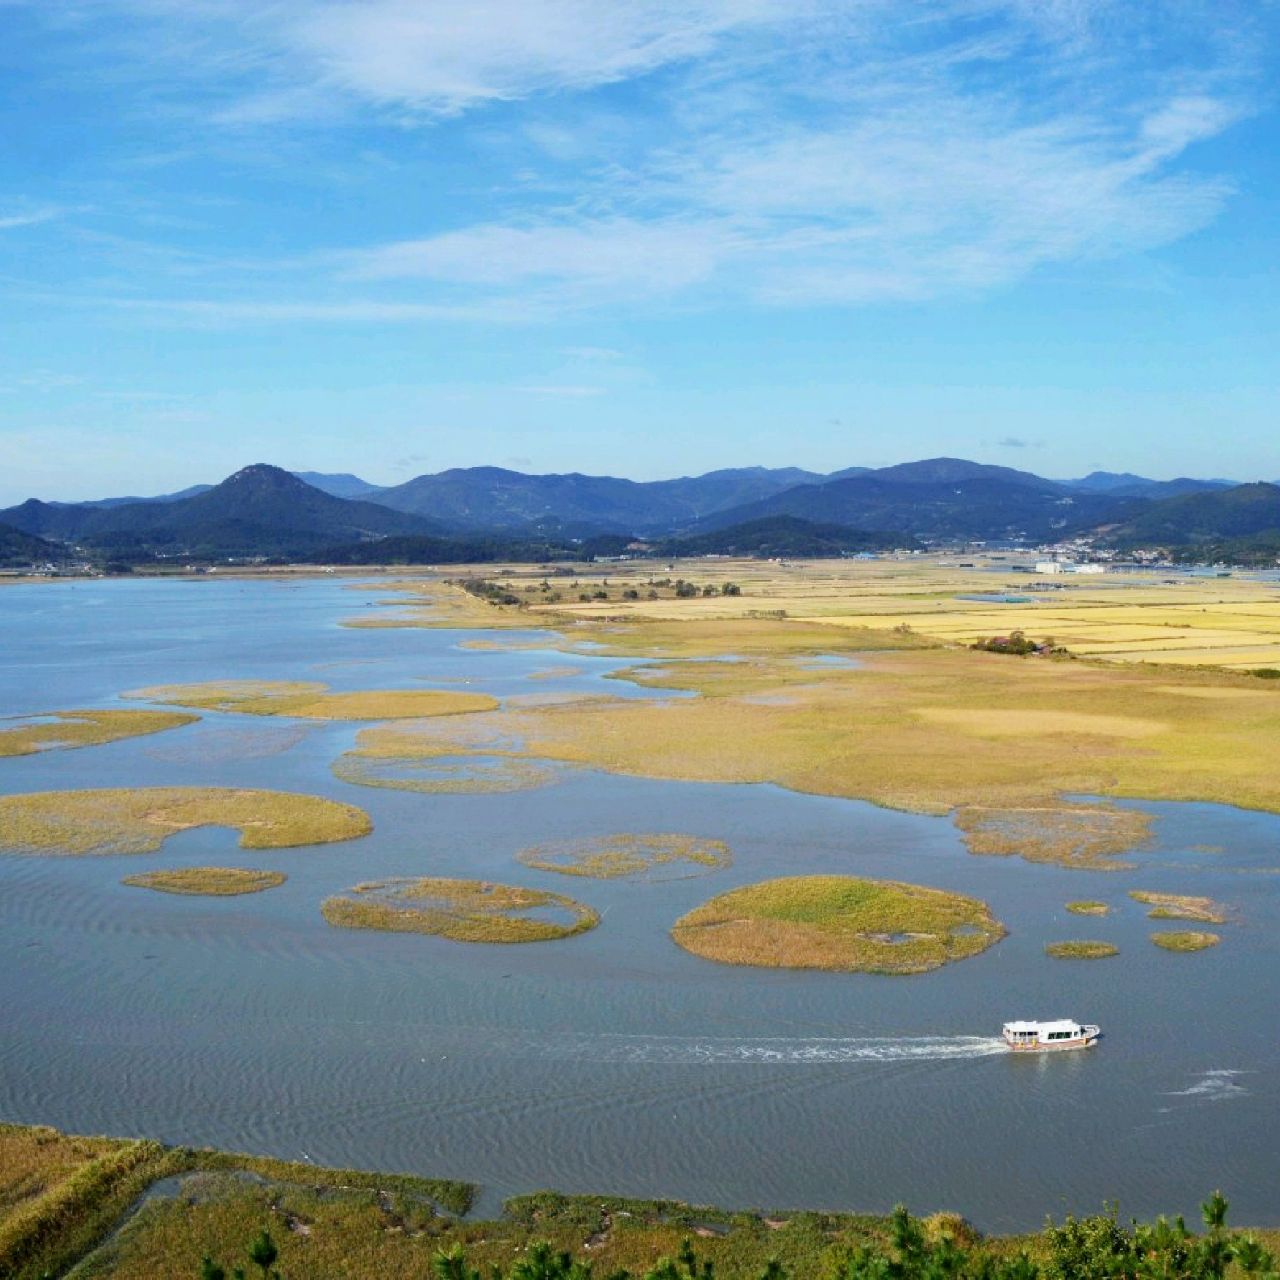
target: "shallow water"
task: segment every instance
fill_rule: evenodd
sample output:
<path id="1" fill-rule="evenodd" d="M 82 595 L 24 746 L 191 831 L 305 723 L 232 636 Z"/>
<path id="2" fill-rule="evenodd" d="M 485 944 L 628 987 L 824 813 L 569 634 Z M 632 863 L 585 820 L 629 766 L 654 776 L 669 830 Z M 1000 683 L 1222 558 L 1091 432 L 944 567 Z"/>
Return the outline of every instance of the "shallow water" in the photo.
<path id="1" fill-rule="evenodd" d="M 501 794 L 424 794 L 345 785 L 328 768 L 360 728 L 208 713 L 200 723 L 148 738 L 0 761 L 0 791 L 125 785 L 245 785 L 318 792 L 365 806 L 377 827 L 367 839 L 309 849 L 245 852 L 227 830 L 187 831 L 155 855 L 70 859 L 0 857 L 0 1119 L 251 1150 L 292 1158 L 476 1179 L 493 1195 L 541 1188 L 674 1197 L 728 1205 L 884 1209 L 901 1199 L 921 1210 L 956 1208 L 989 1229 L 1036 1227 L 1047 1213 L 1091 1210 L 1115 1196 L 1125 1212 L 1187 1211 L 1220 1185 L 1238 1222 L 1280 1223 L 1272 1190 L 1279 1167 L 1280 819 L 1208 806 L 1155 805 L 1157 843 L 1132 872 L 1078 871 L 966 854 L 949 822 L 773 788 L 671 783 L 568 770 L 554 787 Z M 606 677 L 624 661 L 583 654 L 460 650 L 478 632 L 340 628 L 379 597 L 329 581 L 286 584 L 231 581 L 37 584 L 0 590 L 0 716 L 115 704 L 117 693 L 144 685 L 235 678 L 326 680 L 336 688 L 470 686 L 500 697 L 563 690 L 669 697 Z M 773 875 L 838 872 L 913 880 L 985 898 L 1011 935 L 984 954 L 930 974 L 904 978 L 737 969 L 698 960 L 668 941 L 672 921 L 714 893 Z M 473 876 L 567 893 L 602 912 L 600 928 L 565 941 L 506 948 L 328 927 L 318 903 L 361 881 L 416 875 Z M 736 863 L 703 878 L 634 883 L 563 876 L 518 865 L 513 854 L 531 843 L 649 830 L 728 840 Z M 1143 907 L 1124 896 L 1133 887 L 1212 895 L 1238 910 L 1219 948 L 1187 957 L 1151 947 Z M 290 875 L 284 887 L 237 899 L 182 897 L 121 886 L 129 872 L 206 863 L 278 869 Z M 1089 1054 L 1012 1057 L 994 1039 L 1004 1018 L 1064 1014 L 1102 1023 L 1105 1042 Z M 1078 936 L 1116 941 L 1121 957 L 1074 963 L 1043 957 L 1043 943 Z M 1115 907 L 1105 920 L 1069 916 L 1067 900 L 1098 897 Z M 529 681 L 552 666 L 582 674 Z"/>

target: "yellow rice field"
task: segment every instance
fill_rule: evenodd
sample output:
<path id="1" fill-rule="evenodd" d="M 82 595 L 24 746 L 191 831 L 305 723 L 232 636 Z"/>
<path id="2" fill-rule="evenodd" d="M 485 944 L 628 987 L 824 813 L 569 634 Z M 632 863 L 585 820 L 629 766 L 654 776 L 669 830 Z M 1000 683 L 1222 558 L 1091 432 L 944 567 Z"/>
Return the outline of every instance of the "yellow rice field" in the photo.
<path id="1" fill-rule="evenodd" d="M 529 565 L 450 567 L 452 578 L 482 577 L 500 583 L 528 602 L 523 609 L 498 608 L 436 578 L 406 578 L 381 585 L 382 603 L 400 607 L 356 620 L 356 625 L 497 626 L 567 623 L 729 621 L 781 615 L 834 630 L 904 631 L 934 642 L 963 644 L 1019 629 L 1036 638 L 1051 637 L 1074 653 L 1107 661 L 1206 666 L 1245 670 L 1280 666 L 1280 585 L 1252 577 L 1203 577 L 1160 570 L 1114 572 L 1084 577 L 1014 572 L 1038 558 L 1031 554 L 1001 553 L 964 558 L 940 555 L 888 556 L 873 560 L 776 561 L 713 559 L 574 566 L 567 577 L 552 577 L 554 603 L 541 587 L 546 570 Z M 675 598 L 665 586 L 646 599 L 650 585 L 678 578 L 715 590 L 732 581 L 742 594 Z M 1026 603 L 993 603 L 964 596 L 1027 596 Z M 603 591 L 608 599 L 579 600 Z M 625 599 L 628 588 L 641 598 Z"/>

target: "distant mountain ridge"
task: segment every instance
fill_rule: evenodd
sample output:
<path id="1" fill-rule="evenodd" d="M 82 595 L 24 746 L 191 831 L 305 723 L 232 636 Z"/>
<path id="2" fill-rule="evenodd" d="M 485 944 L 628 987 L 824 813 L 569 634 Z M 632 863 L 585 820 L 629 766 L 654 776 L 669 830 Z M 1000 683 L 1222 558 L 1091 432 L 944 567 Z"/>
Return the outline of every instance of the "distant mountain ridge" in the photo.
<path id="1" fill-rule="evenodd" d="M 1107 541 L 1120 547 L 1152 545 L 1183 547 L 1202 542 L 1251 537 L 1280 530 L 1280 486 L 1260 482 L 1217 491 L 1186 494 L 1155 503 L 1137 513 L 1130 519 L 1107 532 Z"/>
<path id="2" fill-rule="evenodd" d="M 636 537 L 689 554 L 834 554 L 922 542 L 1003 541 L 1035 544 L 1086 535 L 1120 547 L 1180 547 L 1280 531 L 1280 487 L 1266 484 L 1231 486 L 1220 480 L 1153 481 L 1127 473 L 1096 472 L 1073 482 L 1053 480 L 1012 468 L 942 457 L 874 469 L 855 467 L 824 475 L 797 468 L 746 467 L 649 482 L 578 474 L 531 475 L 497 467 L 455 468 L 382 489 L 348 473 L 293 473 L 262 463 L 245 468 L 220 483 L 146 500 L 107 499 L 75 504 L 30 500 L 0 512 L 0 523 L 29 538 L 118 558 L 312 556 L 324 549 L 355 564 L 418 551 L 441 560 L 462 555 L 463 543 L 494 560 L 506 550 L 609 554 Z"/>
<path id="3" fill-rule="evenodd" d="M 755 503 L 714 514 L 702 524 L 709 529 L 777 515 L 793 515 L 815 521 L 861 529 L 876 529 L 936 540 L 1043 541 L 1074 535 L 1132 514 L 1134 500 L 1079 492 L 1027 472 L 941 457 L 873 471 L 815 485 L 801 485 Z"/>
<path id="4" fill-rule="evenodd" d="M 30 535 L 83 545 L 113 554 L 256 556 L 290 554 L 320 546 L 399 534 L 428 534 L 442 531 L 437 523 L 369 503 L 332 497 L 274 466 L 256 463 L 237 472 L 219 484 L 188 498 L 107 506 L 61 506 L 32 500 L 0 513 L 0 520 Z"/>
<path id="5" fill-rule="evenodd" d="M 575 473 L 532 475 L 496 467 L 459 468 L 422 476 L 378 492 L 371 500 L 407 513 L 430 516 L 469 529 L 539 528 L 549 520 L 561 525 L 591 526 L 601 531 L 637 533 L 665 531 L 716 512 L 804 483 L 822 480 L 819 475 L 795 468 L 771 469 L 759 467 L 720 470 L 700 476 L 648 482 Z"/>
<path id="6" fill-rule="evenodd" d="M 1180 477 L 1165 481 L 1157 481 L 1129 473 L 1113 473 L 1096 471 L 1080 479 L 1061 482 L 1069 487 L 1093 493 L 1106 494 L 1115 497 L 1136 497 L 1159 498 L 1180 496 L 1186 494 L 1235 488 L 1237 482 L 1220 479 L 1200 479 Z"/>

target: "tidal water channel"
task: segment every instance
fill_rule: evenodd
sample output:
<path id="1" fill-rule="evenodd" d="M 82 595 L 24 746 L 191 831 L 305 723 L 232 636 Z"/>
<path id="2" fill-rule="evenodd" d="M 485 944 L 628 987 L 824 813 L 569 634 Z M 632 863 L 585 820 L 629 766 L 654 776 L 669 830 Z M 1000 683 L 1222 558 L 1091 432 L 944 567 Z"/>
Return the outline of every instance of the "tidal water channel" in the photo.
<path id="1" fill-rule="evenodd" d="M 224 829 L 187 831 L 153 855 L 72 858 L 0 855 L 0 1119 L 478 1181 L 487 1211 L 501 1195 L 544 1188 L 768 1208 L 959 1210 L 986 1229 L 1018 1229 L 1118 1198 L 1123 1213 L 1188 1212 L 1216 1186 L 1230 1196 L 1234 1222 L 1280 1224 L 1280 818 L 1211 806 L 1155 804 L 1157 840 L 1126 872 L 1080 871 L 967 854 L 950 822 L 774 788 L 665 782 L 574 770 L 544 789 L 489 795 L 426 794 L 348 785 L 330 772 L 361 726 L 210 713 L 189 727 L 110 745 L 0 760 L 0 791 L 175 785 L 251 786 L 322 794 L 365 807 L 376 829 L 361 840 L 306 849 L 247 851 Z M 341 619 L 368 612 L 379 597 L 338 580 L 37 583 L 0 589 L 0 716 L 118 705 L 121 692 L 152 684 L 232 679 L 323 680 L 336 689 L 467 688 L 501 697 L 561 691 L 670 696 L 604 677 L 627 661 L 544 650 L 476 651 L 459 647 L 467 639 L 537 639 L 532 633 L 345 628 Z M 1010 934 L 984 954 L 922 976 L 890 977 L 723 967 L 682 952 L 667 936 L 676 918 L 713 894 L 777 874 L 842 873 L 909 880 L 984 898 Z M 509 947 L 330 928 L 318 912 L 322 899 L 362 881 L 409 874 L 478 877 L 572 894 L 601 911 L 600 927 L 568 940 Z M 569 878 L 520 866 L 513 855 L 530 843 L 618 832 L 678 832 L 728 841 L 735 864 L 700 878 L 647 883 Z M 1234 909 L 1218 948 L 1190 956 L 1159 951 L 1131 887 L 1210 895 Z M 288 883 L 261 895 L 221 899 L 167 895 L 120 885 L 130 872 L 211 863 L 286 871 Z M 1101 1023 L 1106 1039 L 1091 1053 L 1014 1058 L 996 1040 L 1003 1019 L 1063 1015 Z M 1121 946 L 1116 959 L 1073 963 L 1044 956 L 1046 941 L 1101 937 Z M 1114 904 L 1107 919 L 1071 917 L 1063 904 L 1084 897 Z"/>

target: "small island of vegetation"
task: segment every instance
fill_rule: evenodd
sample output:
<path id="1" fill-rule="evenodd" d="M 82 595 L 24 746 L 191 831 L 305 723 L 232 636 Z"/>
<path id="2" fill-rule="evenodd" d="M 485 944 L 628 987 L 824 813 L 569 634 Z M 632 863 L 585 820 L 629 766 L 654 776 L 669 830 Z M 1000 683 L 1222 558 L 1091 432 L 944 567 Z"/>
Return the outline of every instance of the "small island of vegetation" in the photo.
<path id="1" fill-rule="evenodd" d="M 1066 903 L 1066 910 L 1074 914 L 1092 916 L 1104 916 L 1110 913 L 1110 906 L 1104 902 L 1095 900 L 1078 900 Z"/>
<path id="2" fill-rule="evenodd" d="M 195 722 L 199 717 L 175 712 L 124 709 L 62 711 L 15 718 L 18 722 L 7 728 L 0 727 L 0 758 L 30 755 L 41 751 L 87 747 L 160 732 Z"/>
<path id="3" fill-rule="evenodd" d="M 712 899 L 678 920 L 671 933 L 678 945 L 700 957 L 730 964 L 892 974 L 920 973 L 983 951 L 1001 939 L 1006 931 L 980 900 L 919 885 L 846 876 L 805 876 L 776 879 L 739 888 Z"/>
<path id="4" fill-rule="evenodd" d="M 561 939 L 583 933 L 600 923 L 597 911 L 568 897 L 545 891 L 484 881 L 433 877 L 393 879 L 356 885 L 346 896 L 331 897 L 322 904 L 322 913 L 329 924 L 340 927 L 430 934 L 461 942 L 520 943 Z"/>
<path id="5" fill-rule="evenodd" d="M 148 687 L 124 696 L 199 709 L 256 715 L 325 720 L 381 720 L 431 717 L 492 710 L 499 705 L 496 699 L 482 694 L 432 690 L 373 690 L 334 692 L 321 682 L 258 681 L 248 680 Z"/>
<path id="6" fill-rule="evenodd" d="M 1195 931 L 1161 931 L 1150 934 L 1151 941 L 1157 946 L 1169 951 L 1180 952 L 1194 952 L 1217 946 L 1221 940 L 1220 935 L 1211 932 Z"/>
<path id="7" fill-rule="evenodd" d="M 1188 920 L 1217 924 L 1226 923 L 1228 918 L 1226 910 L 1222 905 L 1207 897 L 1136 890 L 1131 890 L 1128 895 L 1134 900 L 1153 907 L 1147 914 L 1150 919 Z"/>
<path id="8" fill-rule="evenodd" d="M 285 874 L 273 871 L 220 867 L 192 867 L 152 871 L 124 877 L 121 884 L 175 894 L 217 896 L 234 896 L 261 892 L 284 884 L 287 878 Z"/>
<path id="9" fill-rule="evenodd" d="M 218 826 L 239 829 L 242 848 L 279 848 L 344 841 L 367 834 L 373 828 L 369 815 L 359 808 L 317 796 L 274 791 L 204 787 L 154 787 L 25 793 L 0 797 L 0 852 L 58 855 L 100 855 L 146 853 L 158 850 L 170 835 L 199 826 Z"/>
<path id="10" fill-rule="evenodd" d="M 1046 955 L 1057 958 L 1078 959 L 1094 959 L 1114 956 L 1119 953 L 1119 948 L 1112 943 L 1094 940 L 1071 940 L 1047 944 L 1044 948 Z"/>
<path id="11" fill-rule="evenodd" d="M 693 877 L 731 865 L 732 855 L 728 845 L 721 841 L 680 834 L 615 834 L 607 836 L 539 844 L 520 851 L 516 860 L 532 868 L 565 874 L 602 879 L 639 879 L 658 880 Z"/>

